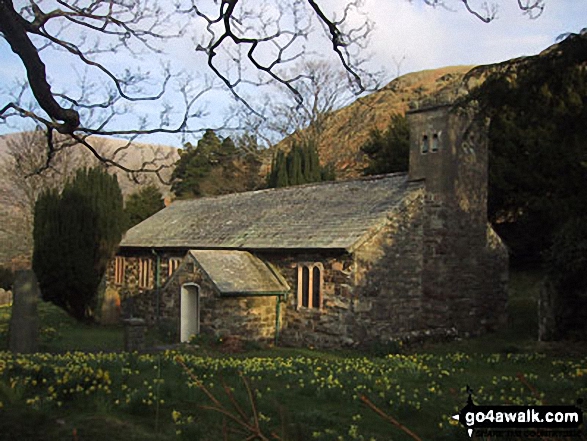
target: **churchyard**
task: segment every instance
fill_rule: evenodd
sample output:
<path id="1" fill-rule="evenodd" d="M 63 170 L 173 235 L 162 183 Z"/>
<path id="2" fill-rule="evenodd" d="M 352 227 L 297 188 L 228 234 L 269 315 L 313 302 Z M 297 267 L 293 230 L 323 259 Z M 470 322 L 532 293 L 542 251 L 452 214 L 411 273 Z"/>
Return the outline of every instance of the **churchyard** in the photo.
<path id="1" fill-rule="evenodd" d="M 545 346 L 534 341 L 536 323 L 533 315 L 536 274 L 514 274 L 511 292 L 509 327 L 496 335 L 417 348 L 405 348 L 400 345 L 374 346 L 363 351 L 321 351 L 311 348 L 265 348 L 247 345 L 236 351 L 223 341 L 197 338 L 190 345 L 138 353 L 123 353 L 123 327 L 82 325 L 69 318 L 59 309 L 43 302 L 39 304 L 38 353 L 18 355 L 8 352 L 8 328 L 12 307 L 0 307 L 0 439 L 149 440 L 236 440 L 251 439 L 292 440 L 469 440 L 464 428 L 449 418 L 466 404 L 466 386 L 473 388 L 475 404 L 575 404 L 578 397 L 587 398 L 587 358 L 582 347 L 571 344 Z M 165 332 L 147 336 L 150 343 L 159 344 L 165 340 Z"/>

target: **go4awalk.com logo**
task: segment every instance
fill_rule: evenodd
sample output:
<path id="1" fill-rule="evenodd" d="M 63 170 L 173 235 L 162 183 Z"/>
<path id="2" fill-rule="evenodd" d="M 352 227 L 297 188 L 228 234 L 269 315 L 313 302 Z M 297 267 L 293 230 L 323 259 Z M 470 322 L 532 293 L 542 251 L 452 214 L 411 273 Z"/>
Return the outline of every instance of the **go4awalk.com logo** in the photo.
<path id="1" fill-rule="evenodd" d="M 583 422 L 583 412 L 579 407 L 567 405 L 555 406 L 545 406 L 489 405 L 478 406 L 474 404 L 472 398 L 472 391 L 467 385 L 468 398 L 466 406 L 461 409 L 459 413 L 451 417 L 460 422 L 467 430 L 471 438 L 475 431 L 520 429 L 525 430 L 531 429 L 565 431 L 578 431 L 579 427 Z M 577 404 L 582 404 L 582 400 L 578 400 Z"/>

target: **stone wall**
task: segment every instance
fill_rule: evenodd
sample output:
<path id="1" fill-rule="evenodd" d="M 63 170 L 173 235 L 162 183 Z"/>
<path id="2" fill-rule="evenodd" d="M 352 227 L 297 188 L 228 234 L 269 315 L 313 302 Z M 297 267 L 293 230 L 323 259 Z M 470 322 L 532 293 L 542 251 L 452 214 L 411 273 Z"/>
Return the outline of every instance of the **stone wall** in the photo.
<path id="1" fill-rule="evenodd" d="M 200 332 L 220 337 L 235 335 L 247 340 L 268 341 L 275 337 L 276 303 L 276 296 L 242 297 L 220 297 L 214 286 L 206 275 L 202 272 L 193 258 L 188 255 L 183 257 L 181 264 L 172 276 L 168 278 L 167 263 L 169 257 L 178 257 L 179 253 L 169 253 L 161 252 L 161 286 L 158 294 L 156 289 L 144 289 L 138 287 L 138 259 L 152 257 L 154 273 L 156 262 L 152 254 L 126 254 L 125 283 L 119 287 L 114 284 L 114 260 L 110 264 L 108 270 L 108 289 L 117 289 L 121 298 L 123 317 L 133 316 L 143 318 L 149 326 L 155 325 L 158 320 L 176 321 L 179 332 L 180 303 L 181 287 L 186 283 L 194 283 L 199 286 L 200 302 Z"/>
<path id="2" fill-rule="evenodd" d="M 478 334 L 495 328 L 504 323 L 507 294 L 505 286 L 507 282 L 507 252 L 499 239 L 487 225 L 487 174 L 488 152 L 484 126 L 474 122 L 468 112 L 452 110 L 448 105 L 409 114 L 411 131 L 410 172 L 412 179 L 425 178 L 426 194 L 424 205 L 425 219 L 423 226 L 424 238 L 422 284 L 422 309 L 424 321 L 431 329 L 448 329 L 454 327 L 461 335 Z M 429 136 L 437 135 L 440 142 L 436 152 L 423 153 L 420 142 L 425 134 Z"/>
<path id="3" fill-rule="evenodd" d="M 272 263 L 286 280 L 291 290 L 281 309 L 281 324 L 280 342 L 285 345 L 300 346 L 306 345 L 320 347 L 332 347 L 355 344 L 352 338 L 353 321 L 351 314 L 352 296 L 354 284 L 354 262 L 352 256 L 348 253 L 328 251 L 316 252 L 286 253 L 267 253 L 259 254 L 261 258 Z M 323 284 L 322 289 L 322 309 L 308 308 L 297 304 L 298 266 L 302 262 L 320 263 L 322 267 Z"/>
<path id="4" fill-rule="evenodd" d="M 386 227 L 359 248 L 354 254 L 357 270 L 355 277 L 357 287 L 353 301 L 354 325 L 353 336 L 356 341 L 364 343 L 378 340 L 384 342 L 403 338 L 410 333 L 422 330 L 427 327 L 422 317 L 423 221 L 423 192 L 420 191 L 405 201 Z"/>
<path id="5" fill-rule="evenodd" d="M 149 251 L 145 252 L 134 252 L 128 251 L 118 255 L 124 257 L 125 267 L 123 283 L 119 285 L 114 282 L 115 264 L 115 258 L 110 261 L 106 272 L 107 290 L 115 291 L 119 294 L 121 302 L 121 316 L 127 318 L 132 316 L 143 318 L 150 324 L 156 322 L 158 311 L 162 318 L 166 316 L 164 310 L 169 307 L 170 300 L 163 298 L 162 292 L 164 287 L 168 284 L 170 280 L 168 273 L 169 258 L 181 258 L 183 263 L 185 253 L 178 251 L 162 252 L 158 253 L 160 262 L 159 277 L 159 289 L 157 289 L 156 276 L 156 256 Z M 152 288 L 139 288 L 139 262 L 141 258 L 151 259 L 152 263 L 153 273 L 151 278 Z M 159 298 L 159 304 L 156 303 Z"/>

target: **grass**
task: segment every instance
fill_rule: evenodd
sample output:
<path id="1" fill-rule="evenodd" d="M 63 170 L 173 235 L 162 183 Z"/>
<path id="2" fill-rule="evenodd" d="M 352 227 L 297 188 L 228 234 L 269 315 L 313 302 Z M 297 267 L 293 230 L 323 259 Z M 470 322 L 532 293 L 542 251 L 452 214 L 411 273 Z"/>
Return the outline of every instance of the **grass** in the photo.
<path id="1" fill-rule="evenodd" d="M 0 352 L 0 439 L 149 440 L 221 440 L 224 431 L 237 428 L 239 424 L 217 410 L 223 408 L 239 419 L 254 422 L 256 409 L 260 430 L 269 438 L 271 433 L 288 440 L 411 440 L 407 434 L 378 415 L 360 399 L 364 395 L 380 409 L 426 440 L 469 440 L 464 429 L 451 423 L 450 416 L 464 406 L 467 396 L 465 388 L 468 384 L 475 390 L 475 404 L 573 404 L 578 397 L 587 397 L 587 359 L 584 353 L 559 355 L 569 344 L 544 346 L 536 342 L 536 301 L 539 273 L 513 273 L 509 309 L 511 319 L 506 328 L 494 335 L 404 351 L 400 354 L 380 356 L 358 351 L 319 351 L 306 348 L 285 348 L 257 349 L 233 356 L 220 353 L 215 345 L 149 354 L 98 352 L 118 350 L 122 347 L 122 329 L 80 325 L 49 305 L 40 305 L 42 328 L 56 329 L 47 333 L 41 346 L 49 352 L 17 357 Z M 0 307 L 0 327 L 6 324 L 10 309 Z M 64 353 L 73 349 L 93 349 L 91 353 Z M 243 440 L 245 435 L 231 434 L 226 440 Z M 253 406 L 247 390 L 247 384 L 251 390 Z"/>
<path id="2" fill-rule="evenodd" d="M 61 309 L 48 302 L 40 302 L 38 306 L 39 324 L 39 350 L 43 352 L 60 353 L 71 351 L 121 351 L 123 347 L 123 326 L 110 326 L 106 327 L 79 323 Z M 8 350 L 8 331 L 11 313 L 11 307 L 5 306 L 0 306 L 0 350 Z"/>

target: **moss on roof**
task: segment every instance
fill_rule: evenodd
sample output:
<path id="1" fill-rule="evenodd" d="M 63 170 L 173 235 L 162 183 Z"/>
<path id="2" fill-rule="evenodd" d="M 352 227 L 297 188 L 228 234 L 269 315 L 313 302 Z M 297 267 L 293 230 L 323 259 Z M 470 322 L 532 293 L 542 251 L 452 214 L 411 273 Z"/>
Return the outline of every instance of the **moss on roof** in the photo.
<path id="1" fill-rule="evenodd" d="M 403 200 L 415 194 L 422 186 L 422 182 L 409 182 L 405 172 L 347 181 L 330 182 L 234 194 L 189 200 L 177 201 L 129 230 L 121 243 L 121 247 L 212 249 L 350 249 L 373 230 L 381 227 Z"/>

